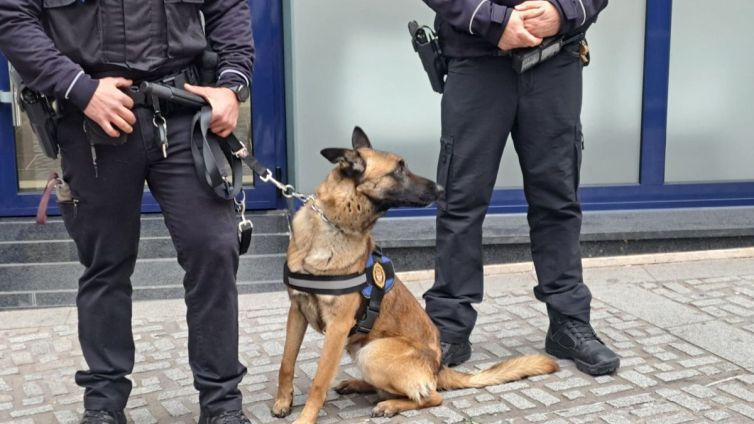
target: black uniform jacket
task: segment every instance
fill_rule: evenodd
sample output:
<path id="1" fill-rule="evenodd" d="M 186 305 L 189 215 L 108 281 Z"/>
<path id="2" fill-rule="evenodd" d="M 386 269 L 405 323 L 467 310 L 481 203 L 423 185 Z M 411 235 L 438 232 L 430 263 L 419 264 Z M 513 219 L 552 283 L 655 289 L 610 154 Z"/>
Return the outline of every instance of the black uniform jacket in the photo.
<path id="1" fill-rule="evenodd" d="M 82 109 L 86 107 L 97 86 L 97 79 L 106 76 L 120 76 L 139 80 L 170 74 L 183 68 L 190 63 L 209 45 L 219 55 L 218 83 L 222 85 L 243 83 L 249 84 L 252 76 L 255 51 L 251 31 L 250 14 L 247 0 L 1 0 L 0 5 L 0 49 L 19 73 L 26 85 L 33 89 L 60 99 L 67 99 Z"/>
<path id="2" fill-rule="evenodd" d="M 445 55 L 452 57 L 469 57 L 490 55 L 499 53 L 497 46 L 515 6 L 524 2 L 523 0 L 424 0 L 437 14 L 435 24 Z M 608 0 L 548 0 L 557 8 L 561 16 L 561 35 L 574 35 L 585 31 L 596 19 L 598 14 L 607 6 Z"/>

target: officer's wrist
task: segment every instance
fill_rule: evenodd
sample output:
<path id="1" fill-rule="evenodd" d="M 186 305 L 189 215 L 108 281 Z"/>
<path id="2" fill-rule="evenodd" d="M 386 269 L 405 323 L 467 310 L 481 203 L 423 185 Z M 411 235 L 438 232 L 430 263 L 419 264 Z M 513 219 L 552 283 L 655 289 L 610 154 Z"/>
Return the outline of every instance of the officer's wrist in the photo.
<path id="1" fill-rule="evenodd" d="M 224 88 L 230 91 L 235 97 L 239 103 L 245 102 L 250 96 L 250 88 L 244 83 L 235 82 L 227 81 L 221 81 L 216 85 L 220 88 Z"/>

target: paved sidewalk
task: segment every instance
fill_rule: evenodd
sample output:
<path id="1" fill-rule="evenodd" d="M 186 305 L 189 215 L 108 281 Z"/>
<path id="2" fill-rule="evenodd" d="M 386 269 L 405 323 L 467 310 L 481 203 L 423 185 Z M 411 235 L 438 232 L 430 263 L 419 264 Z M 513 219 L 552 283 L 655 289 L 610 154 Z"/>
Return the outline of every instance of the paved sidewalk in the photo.
<path id="1" fill-rule="evenodd" d="M 562 369 L 556 374 L 493 387 L 447 392 L 443 406 L 389 419 L 370 419 L 369 414 L 376 397 L 359 395 L 339 396 L 331 391 L 319 422 L 472 423 L 653 423 L 710 422 L 745 423 L 754 421 L 754 253 L 739 254 L 711 260 L 726 254 L 678 256 L 683 262 L 645 264 L 657 258 L 588 261 L 585 273 L 594 295 L 592 321 L 605 340 L 622 354 L 622 367 L 616 375 L 592 378 L 577 371 L 571 363 L 561 361 Z M 0 312 L 0 423 L 75 423 L 82 408 L 82 390 L 73 384 L 73 373 L 83 364 L 76 336 L 76 314 L 74 308 Z M 179 301 L 138 302 L 133 323 L 137 349 L 137 366 L 132 377 L 135 385 L 127 412 L 134 423 L 194 423 L 198 416 L 198 405 L 186 359 L 185 309 Z M 482 368 L 508 356 L 542 351 L 547 321 L 544 306 L 534 300 L 530 290 L 535 280 L 527 266 L 494 267 L 495 274 L 487 277 L 487 293 L 473 337 L 474 354 L 466 369 Z M 255 422 L 279 422 L 269 415 L 283 343 L 287 297 L 282 293 L 241 296 L 241 355 L 250 372 L 243 382 L 245 408 Z M 299 413 L 315 369 L 321 338 L 309 330 L 297 368 L 294 416 Z M 339 378 L 359 373 L 345 357 Z M 427 280 L 407 283 L 418 295 L 428 286 Z M 606 266 L 614 263 L 634 265 Z"/>

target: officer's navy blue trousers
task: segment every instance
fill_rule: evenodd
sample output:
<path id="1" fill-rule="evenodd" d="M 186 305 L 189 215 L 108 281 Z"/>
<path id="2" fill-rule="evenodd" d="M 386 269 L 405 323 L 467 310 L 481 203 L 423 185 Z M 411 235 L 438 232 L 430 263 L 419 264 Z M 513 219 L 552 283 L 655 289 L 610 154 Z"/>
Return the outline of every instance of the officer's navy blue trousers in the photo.
<path id="1" fill-rule="evenodd" d="M 184 283 L 187 311 L 189 360 L 202 407 L 213 413 L 241 408 L 241 394 L 237 386 L 246 371 L 238 360 L 238 313 L 236 279 L 239 257 L 236 221 L 232 201 L 219 200 L 196 175 L 189 145 L 191 112 L 179 112 L 168 118 L 169 143 L 168 156 L 165 160 L 156 144 L 151 110 L 138 107 L 136 128 L 123 146 L 97 146 L 98 177 L 95 175 L 90 147 L 82 130 L 82 113 L 68 109 L 58 131 L 61 147 L 63 177 L 70 185 L 76 204 L 69 202 L 60 204 L 67 230 L 77 245 L 80 261 L 86 269 L 80 279 L 77 299 L 79 340 L 89 370 L 76 373 L 76 382 L 85 389 L 85 409 L 122 410 L 133 386 L 127 377 L 133 370 L 135 350 L 131 326 L 132 312 L 132 286 L 130 278 L 134 270 L 139 242 L 141 204 L 145 181 L 161 207 L 182 268 L 186 271 Z"/>
<path id="2" fill-rule="evenodd" d="M 482 225 L 490 202 L 506 140 L 511 133 L 523 174 L 525 196 L 527 200 L 532 256 L 538 280 L 535 297 L 562 314 L 589 321 L 591 293 L 583 282 L 579 241 L 582 217 L 577 191 L 583 143 L 580 120 L 582 97 L 582 65 L 578 57 L 577 45 L 572 45 L 555 57 L 522 75 L 513 72 L 510 57 L 488 57 L 451 59 L 442 104 L 442 136 L 437 179 L 446 189 L 446 199 L 439 203 L 436 224 L 437 239 L 435 285 L 425 293 L 426 309 L 439 329 L 443 342 L 458 343 L 468 340 L 478 316 L 472 304 L 482 302 L 483 296 Z"/>

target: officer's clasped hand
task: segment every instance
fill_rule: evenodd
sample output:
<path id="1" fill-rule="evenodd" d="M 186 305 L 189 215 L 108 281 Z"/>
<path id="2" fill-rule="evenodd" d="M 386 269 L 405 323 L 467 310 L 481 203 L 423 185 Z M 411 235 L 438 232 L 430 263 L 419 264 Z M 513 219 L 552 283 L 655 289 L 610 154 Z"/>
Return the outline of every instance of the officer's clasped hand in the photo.
<path id="1" fill-rule="evenodd" d="M 553 36 L 560 32 L 561 18 L 559 12 L 551 2 L 542 0 L 529 0 L 515 7 L 515 9 L 523 14 L 524 26 L 527 31 L 532 35 L 539 38 L 545 38 Z"/>
<path id="2" fill-rule="evenodd" d="M 99 80 L 98 86 L 95 92 L 84 111 L 84 114 L 93 121 L 97 123 L 107 135 L 114 138 L 120 136 L 119 130 L 128 134 L 133 133 L 133 126 L 136 122 L 136 118 L 131 110 L 134 105 L 133 100 L 121 90 L 131 86 L 132 81 L 122 78 L 115 78 L 107 77 Z"/>
<path id="3" fill-rule="evenodd" d="M 228 137 L 235 129 L 238 120 L 240 104 L 235 94 L 230 89 L 222 87 L 216 88 L 217 87 L 196 86 L 185 84 L 185 90 L 203 97 L 209 102 L 212 109 L 212 116 L 210 124 L 210 131 L 221 137 Z"/>
<path id="4" fill-rule="evenodd" d="M 540 8 L 536 10 L 530 10 L 522 12 L 515 10 L 512 12 L 498 45 L 501 50 L 508 51 L 514 49 L 538 46 L 542 42 L 542 38 L 536 37 L 525 28 L 524 23 L 526 18 L 532 18 L 543 12 Z"/>

